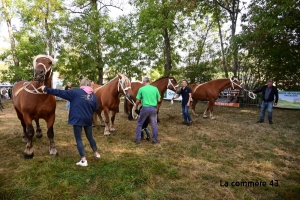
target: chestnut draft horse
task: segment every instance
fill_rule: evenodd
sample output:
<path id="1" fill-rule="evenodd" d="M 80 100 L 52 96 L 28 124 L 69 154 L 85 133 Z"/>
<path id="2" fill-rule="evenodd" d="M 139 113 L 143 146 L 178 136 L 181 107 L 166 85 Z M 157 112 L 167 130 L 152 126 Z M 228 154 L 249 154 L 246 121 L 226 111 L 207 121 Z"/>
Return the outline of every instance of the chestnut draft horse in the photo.
<path id="1" fill-rule="evenodd" d="M 35 120 L 37 127 L 36 134 L 37 139 L 43 136 L 39 125 L 39 120 L 40 118 L 45 120 L 47 124 L 47 135 L 50 141 L 50 146 L 49 150 L 51 155 L 57 155 L 57 151 L 55 147 L 53 126 L 55 119 L 56 100 L 54 96 L 45 94 L 41 91 L 40 86 L 45 85 L 48 87 L 52 87 L 52 67 L 54 64 L 54 58 L 50 56 L 42 55 L 38 55 L 33 59 L 34 75 L 34 81 L 26 82 L 28 81 L 21 81 L 14 84 L 12 91 L 13 98 L 13 102 L 15 110 L 23 128 L 23 141 L 27 142 L 26 147 L 24 154 L 24 158 L 33 158 L 34 154 L 33 151 L 32 138 L 35 132 L 31 121 Z"/>
<path id="2" fill-rule="evenodd" d="M 242 89 L 243 89 L 243 83 L 239 82 L 237 78 L 229 79 L 231 78 L 224 78 L 222 79 L 218 79 L 214 80 L 201 84 L 192 84 L 188 87 L 190 87 L 192 91 L 192 97 L 193 101 L 192 106 L 192 111 L 194 115 L 198 116 L 195 111 L 195 107 L 198 101 L 208 101 L 208 105 L 206 109 L 203 114 L 203 118 L 207 118 L 207 113 L 209 109 L 210 113 L 210 118 L 212 119 L 216 119 L 213 115 L 213 107 L 215 102 L 218 98 L 220 92 L 226 89 L 231 87 L 233 89 L 237 88 Z"/>
<path id="3" fill-rule="evenodd" d="M 94 125 L 96 124 L 97 116 L 98 115 L 100 119 L 101 123 L 101 125 L 105 124 L 105 129 L 103 134 L 107 136 L 110 135 L 110 132 L 115 132 L 114 124 L 115 116 L 119 109 L 120 99 L 119 94 L 123 94 L 127 100 L 133 104 L 132 96 L 131 83 L 129 79 L 124 75 L 120 74 L 118 74 L 118 76 L 113 79 L 106 84 L 102 86 L 101 85 L 93 84 L 93 86 L 94 92 L 98 100 L 98 109 L 95 114 L 94 112 L 93 121 Z M 103 111 L 104 111 L 105 118 L 105 122 L 104 123 L 101 114 L 102 110 Z M 109 111 L 111 111 L 111 118 L 110 120 L 109 117 Z M 111 123 L 109 123 L 110 121 L 111 120 Z"/>
<path id="4" fill-rule="evenodd" d="M 175 78 L 171 76 L 163 76 L 150 84 L 158 88 L 159 91 L 161 96 L 161 99 L 163 99 L 165 91 L 168 89 L 169 89 L 175 92 L 179 89 L 180 89 L 178 84 L 177 83 Z M 134 112 L 133 108 L 133 104 L 129 104 L 127 103 L 127 99 L 124 99 L 124 111 L 127 115 L 128 113 L 128 118 L 129 120 L 133 120 L 133 112 Z M 135 103 L 136 99 L 136 96 L 138 92 L 139 88 L 140 88 L 145 85 L 141 82 L 131 82 L 131 86 L 133 94 L 133 99 Z M 161 105 L 162 101 L 158 104 L 157 114 L 159 113 L 159 109 Z"/>

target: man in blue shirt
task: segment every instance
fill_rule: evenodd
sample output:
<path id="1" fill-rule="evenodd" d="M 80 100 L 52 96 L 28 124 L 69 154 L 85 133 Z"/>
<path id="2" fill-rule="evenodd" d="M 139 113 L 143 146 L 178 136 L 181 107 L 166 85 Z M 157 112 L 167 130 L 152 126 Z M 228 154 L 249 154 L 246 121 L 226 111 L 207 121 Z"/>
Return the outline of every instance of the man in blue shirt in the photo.
<path id="1" fill-rule="evenodd" d="M 276 87 L 274 86 L 273 85 L 273 81 L 271 80 L 269 80 L 266 85 L 261 88 L 257 90 L 253 91 L 253 93 L 258 93 L 262 92 L 262 101 L 260 117 L 259 121 L 256 122 L 258 123 L 262 123 L 264 122 L 265 112 L 267 108 L 268 110 L 268 116 L 269 124 L 273 124 L 272 117 L 272 115 L 273 103 L 275 107 L 276 106 L 278 102 L 278 91 Z M 275 97 L 275 104 L 274 101 L 274 95 Z"/>
<path id="2" fill-rule="evenodd" d="M 182 87 L 179 93 L 174 97 L 171 99 L 173 100 L 177 98 L 181 95 L 182 97 L 182 112 L 184 120 L 184 124 L 188 126 L 192 123 L 192 120 L 188 111 L 189 108 L 192 95 L 192 92 L 190 88 L 188 87 L 187 86 L 187 82 L 188 81 L 184 80 L 182 82 Z"/>

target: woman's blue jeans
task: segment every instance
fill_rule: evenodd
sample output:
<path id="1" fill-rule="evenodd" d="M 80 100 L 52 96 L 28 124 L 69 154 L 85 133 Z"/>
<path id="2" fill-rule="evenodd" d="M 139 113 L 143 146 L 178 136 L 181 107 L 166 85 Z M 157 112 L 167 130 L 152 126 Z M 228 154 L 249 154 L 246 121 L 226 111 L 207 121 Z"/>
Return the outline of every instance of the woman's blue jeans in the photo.
<path id="1" fill-rule="evenodd" d="M 93 137 L 92 132 L 92 126 L 83 126 L 73 125 L 74 134 L 77 145 L 78 150 L 81 157 L 85 157 L 84 144 L 83 146 L 82 137 L 82 127 L 84 128 L 85 134 L 88 140 L 93 151 L 94 152 L 98 151 L 97 150 L 96 142 Z"/>

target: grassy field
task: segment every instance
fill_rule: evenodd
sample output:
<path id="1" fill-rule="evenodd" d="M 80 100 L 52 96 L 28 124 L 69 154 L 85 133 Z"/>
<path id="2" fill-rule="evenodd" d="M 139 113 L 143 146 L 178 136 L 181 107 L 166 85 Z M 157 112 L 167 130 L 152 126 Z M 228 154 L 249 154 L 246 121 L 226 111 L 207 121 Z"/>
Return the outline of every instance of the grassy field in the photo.
<path id="1" fill-rule="evenodd" d="M 22 156 L 26 145 L 21 142 L 22 134 L 22 129 L 11 103 L 7 101 L 3 112 L 0 112 L 0 199 L 80 199 L 84 200 L 95 199 L 225 199 L 299 199 L 300 193 L 300 125 L 299 121 L 300 115 L 299 110 L 288 110 L 274 109 L 274 125 L 266 123 L 257 124 L 259 109 L 255 107 L 234 108 L 226 107 L 215 107 L 215 116 L 217 120 L 212 120 L 193 117 L 193 125 L 189 127 L 182 125 L 180 105 L 177 101 L 172 105 L 165 101 L 161 108 L 159 128 L 159 136 L 160 144 L 154 145 L 150 142 L 145 141 L 138 145 L 134 144 L 136 121 L 128 121 L 124 113 L 118 113 L 116 119 L 116 133 L 108 137 L 103 136 L 103 127 L 95 127 L 93 133 L 102 157 L 96 161 L 85 137 L 83 138 L 89 166 L 81 167 L 75 165 L 79 158 L 71 126 L 67 124 L 67 114 L 64 108 L 65 102 L 61 101 L 57 103 L 56 122 L 54 127 L 56 146 L 59 156 L 49 156 L 48 145 L 44 120 L 42 124 L 43 136 L 40 140 L 34 137 L 35 158 L 26 161 Z M 204 104 L 197 104 L 197 110 L 203 112 Z M 124 109 L 120 104 L 120 110 Z"/>

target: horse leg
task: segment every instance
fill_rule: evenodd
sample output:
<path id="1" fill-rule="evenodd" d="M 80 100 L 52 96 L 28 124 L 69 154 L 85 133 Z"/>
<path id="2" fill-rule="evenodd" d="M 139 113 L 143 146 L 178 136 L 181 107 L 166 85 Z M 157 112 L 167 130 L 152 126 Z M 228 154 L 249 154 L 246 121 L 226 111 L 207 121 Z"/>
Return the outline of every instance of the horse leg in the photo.
<path id="1" fill-rule="evenodd" d="M 105 121 L 105 127 L 104 134 L 105 136 L 109 136 L 110 135 L 109 128 L 109 109 L 107 108 L 104 109 Z"/>
<path id="2" fill-rule="evenodd" d="M 36 136 L 37 138 L 41 138 L 42 136 L 42 131 L 40 127 L 39 120 L 40 119 L 36 119 L 35 121 L 36 125 Z"/>
<path id="3" fill-rule="evenodd" d="M 32 123 L 32 119 L 27 115 L 22 116 L 24 117 L 24 121 L 26 125 L 26 130 L 25 135 L 27 139 L 26 149 L 25 149 L 24 153 L 24 157 L 25 159 L 29 159 L 33 158 L 34 154 L 33 150 L 32 139 L 34 135 L 34 129 Z"/>
<path id="4" fill-rule="evenodd" d="M 115 132 L 116 131 L 114 127 L 114 123 L 115 119 L 116 111 L 112 111 L 111 121 L 110 128 L 110 132 Z"/>
<path id="5" fill-rule="evenodd" d="M 23 126 L 23 131 L 22 142 L 27 143 L 28 140 L 26 136 L 26 124 L 25 124 L 23 116 L 21 112 L 19 112 L 19 110 L 15 108 L 16 112 L 18 117 L 21 122 L 22 128 Z"/>
<path id="6" fill-rule="evenodd" d="M 133 110 L 133 105 L 126 100 L 127 104 L 126 102 L 128 110 L 128 120 L 130 120 L 130 121 L 134 119 L 133 116 L 133 112 L 132 114 Z"/>
<path id="7" fill-rule="evenodd" d="M 213 115 L 213 112 L 214 100 L 210 101 L 209 102 L 209 106 L 210 116 L 211 120 L 215 120 L 216 119 Z"/>
<path id="8" fill-rule="evenodd" d="M 207 107 L 204 112 L 203 114 L 203 118 L 205 118 L 206 120 L 207 116 L 207 113 L 209 109 L 209 103 L 208 101 Z"/>
<path id="9" fill-rule="evenodd" d="M 100 125 L 103 127 L 105 127 L 105 123 L 103 119 L 101 113 L 102 113 L 102 109 L 101 111 L 96 113 L 98 114 L 100 121 Z"/>
<path id="10" fill-rule="evenodd" d="M 95 127 L 97 124 L 97 113 L 95 111 L 93 114 L 93 120 L 92 118 L 93 124 Z"/>
<path id="11" fill-rule="evenodd" d="M 192 105 L 192 111 L 194 115 L 194 116 L 198 117 L 198 113 L 197 115 L 195 108 L 198 101 L 199 100 L 193 100 Z"/>
<path id="12" fill-rule="evenodd" d="M 158 102 L 157 111 L 157 123 L 161 122 L 160 121 L 158 117 L 160 107 L 162 102 L 160 102 L 159 104 Z"/>
<path id="13" fill-rule="evenodd" d="M 51 116 L 46 120 L 47 124 L 47 135 L 49 139 L 50 143 L 49 147 L 49 151 L 50 155 L 58 155 L 58 153 L 55 147 L 54 136 L 53 126 L 54 124 L 55 118 L 55 114 L 54 114 Z"/>

